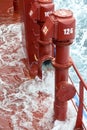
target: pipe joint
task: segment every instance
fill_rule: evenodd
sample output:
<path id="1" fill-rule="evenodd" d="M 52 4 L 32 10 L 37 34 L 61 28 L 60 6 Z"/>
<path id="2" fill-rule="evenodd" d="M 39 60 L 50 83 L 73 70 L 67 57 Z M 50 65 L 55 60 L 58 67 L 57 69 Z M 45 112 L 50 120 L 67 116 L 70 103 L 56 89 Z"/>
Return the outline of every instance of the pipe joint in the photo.
<path id="1" fill-rule="evenodd" d="M 61 64 L 55 62 L 55 57 L 52 61 L 52 65 L 57 69 L 62 69 L 60 70 L 65 69 L 67 69 L 71 67 L 72 66 L 72 62 L 70 58 L 69 57 L 69 61 L 67 63 Z"/>

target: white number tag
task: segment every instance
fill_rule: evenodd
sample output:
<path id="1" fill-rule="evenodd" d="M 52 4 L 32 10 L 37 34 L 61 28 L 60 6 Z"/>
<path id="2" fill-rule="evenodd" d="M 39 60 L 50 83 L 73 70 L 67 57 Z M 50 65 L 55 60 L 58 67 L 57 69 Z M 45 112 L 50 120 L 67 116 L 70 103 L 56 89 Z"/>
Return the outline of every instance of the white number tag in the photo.
<path id="1" fill-rule="evenodd" d="M 68 35 L 73 34 L 73 28 L 66 28 L 68 29 L 64 29 L 64 35 Z"/>

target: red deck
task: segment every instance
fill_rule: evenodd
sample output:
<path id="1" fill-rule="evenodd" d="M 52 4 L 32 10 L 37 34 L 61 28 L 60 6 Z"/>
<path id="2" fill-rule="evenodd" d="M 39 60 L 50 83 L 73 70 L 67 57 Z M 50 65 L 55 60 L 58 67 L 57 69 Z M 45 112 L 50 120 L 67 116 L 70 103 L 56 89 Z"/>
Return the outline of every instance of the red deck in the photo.
<path id="1" fill-rule="evenodd" d="M 18 36 L 18 33 L 21 33 L 16 29 L 21 28 L 21 25 L 17 16 L 16 17 L 12 14 L 10 15 L 8 11 L 9 8 L 12 8 L 12 0 L 0 0 L 0 16 L 1 14 L 0 23 L 0 130 L 13 130 L 14 128 L 17 130 L 44 130 L 44 126 L 47 122 L 46 120 L 43 124 L 43 126 L 39 125 L 40 119 L 42 119 L 44 116 L 44 112 L 45 114 L 48 110 L 48 107 L 45 107 L 43 103 L 49 96 L 47 93 L 45 93 L 38 91 L 37 96 L 36 98 L 32 93 L 28 93 L 27 90 L 28 88 L 29 90 L 29 85 L 21 89 L 21 85 L 25 84 L 31 80 L 29 80 L 30 78 L 29 73 L 26 67 L 26 58 L 23 53 L 23 46 L 21 43 L 20 36 Z M 29 100 L 29 96 L 31 96 L 32 100 L 38 101 L 37 104 L 41 103 L 40 107 L 39 105 L 40 111 L 36 110 L 37 111 L 34 111 L 31 104 L 33 103 L 30 100 L 30 106 L 29 104 L 27 109 L 23 102 L 29 102 L 26 100 Z M 47 126 L 45 130 L 50 130 L 51 127 L 52 129 L 52 125 L 45 126 Z M 28 113 L 32 114 L 33 118 L 31 119 L 31 114 L 29 117 L 28 115 L 30 114 Z M 32 120 L 32 125 L 31 127 L 31 122 Z M 24 97 L 23 94 L 23 93 L 25 93 Z M 19 94 L 19 96 L 16 95 Z M 14 124 L 13 122 L 14 119 Z M 29 109 L 29 113 L 28 112 Z M 16 120 L 15 118 L 16 116 Z M 25 126 L 24 124 L 25 122 Z M 27 122 L 27 126 L 26 124 Z"/>

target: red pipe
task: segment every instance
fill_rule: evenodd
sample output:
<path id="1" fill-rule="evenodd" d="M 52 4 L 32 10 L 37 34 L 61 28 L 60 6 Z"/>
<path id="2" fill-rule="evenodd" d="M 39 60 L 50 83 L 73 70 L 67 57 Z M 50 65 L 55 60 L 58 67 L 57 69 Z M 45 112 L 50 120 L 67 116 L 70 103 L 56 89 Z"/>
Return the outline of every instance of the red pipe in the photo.
<path id="1" fill-rule="evenodd" d="M 41 67 L 43 62 L 47 60 L 51 60 L 53 57 L 53 53 L 54 55 L 53 50 L 54 50 L 52 42 L 49 37 L 45 38 L 41 30 L 44 23 L 45 23 L 46 19 L 49 15 L 51 13 L 54 11 L 54 5 L 52 1 L 53 0 L 44 0 L 46 1 L 40 0 L 38 0 L 34 2 L 33 3 L 29 12 L 29 14 L 33 22 L 39 25 L 40 29 L 40 33 L 39 37 L 37 41 L 38 41 L 38 60 L 37 58 L 38 62 L 38 74 L 39 78 L 42 78 L 42 72 Z"/>
<path id="2" fill-rule="evenodd" d="M 68 83 L 68 70 L 72 63 L 70 60 L 69 55 L 69 45 L 72 44 L 72 40 L 74 39 L 75 33 L 75 20 L 71 11 L 69 10 L 61 10 L 63 9 L 56 11 L 51 14 L 44 25 L 42 29 L 42 31 L 44 35 L 46 38 L 50 36 L 50 31 L 53 33 L 51 33 L 53 40 L 53 41 L 56 47 L 56 53 L 55 58 L 52 62 L 52 63 L 55 68 L 55 93 L 54 110 L 54 119 L 60 120 L 63 121 L 66 119 L 67 107 L 67 101 L 71 99 L 75 94 L 76 91 L 73 85 Z M 44 30 L 46 29 L 47 31 Z"/>
<path id="3" fill-rule="evenodd" d="M 61 70 L 61 67 L 56 67 L 55 70 L 55 86 L 56 84 L 55 93 L 55 101 L 54 106 L 55 116 L 54 114 L 55 119 L 64 120 L 66 119 L 67 106 L 67 102 L 62 102 L 59 100 L 58 100 L 57 96 L 58 96 L 57 92 L 58 94 L 59 84 L 61 81 L 65 81 L 68 82 L 68 68 L 62 68 Z M 60 46 L 56 45 L 56 55 L 55 62 L 58 64 L 62 64 L 63 65 L 67 63 L 68 63 L 69 59 L 69 46 Z"/>

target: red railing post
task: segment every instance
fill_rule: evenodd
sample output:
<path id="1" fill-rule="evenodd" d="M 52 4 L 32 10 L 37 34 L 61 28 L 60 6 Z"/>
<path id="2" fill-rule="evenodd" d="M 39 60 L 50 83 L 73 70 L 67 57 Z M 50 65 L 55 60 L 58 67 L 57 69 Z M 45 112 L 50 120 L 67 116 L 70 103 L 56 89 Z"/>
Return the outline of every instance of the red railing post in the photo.
<path id="1" fill-rule="evenodd" d="M 82 82 L 80 80 L 79 91 L 79 105 L 78 110 L 76 123 L 75 130 L 79 130 L 77 129 L 82 130 L 83 130 L 82 124 L 83 110 L 83 99 L 84 91 Z"/>

